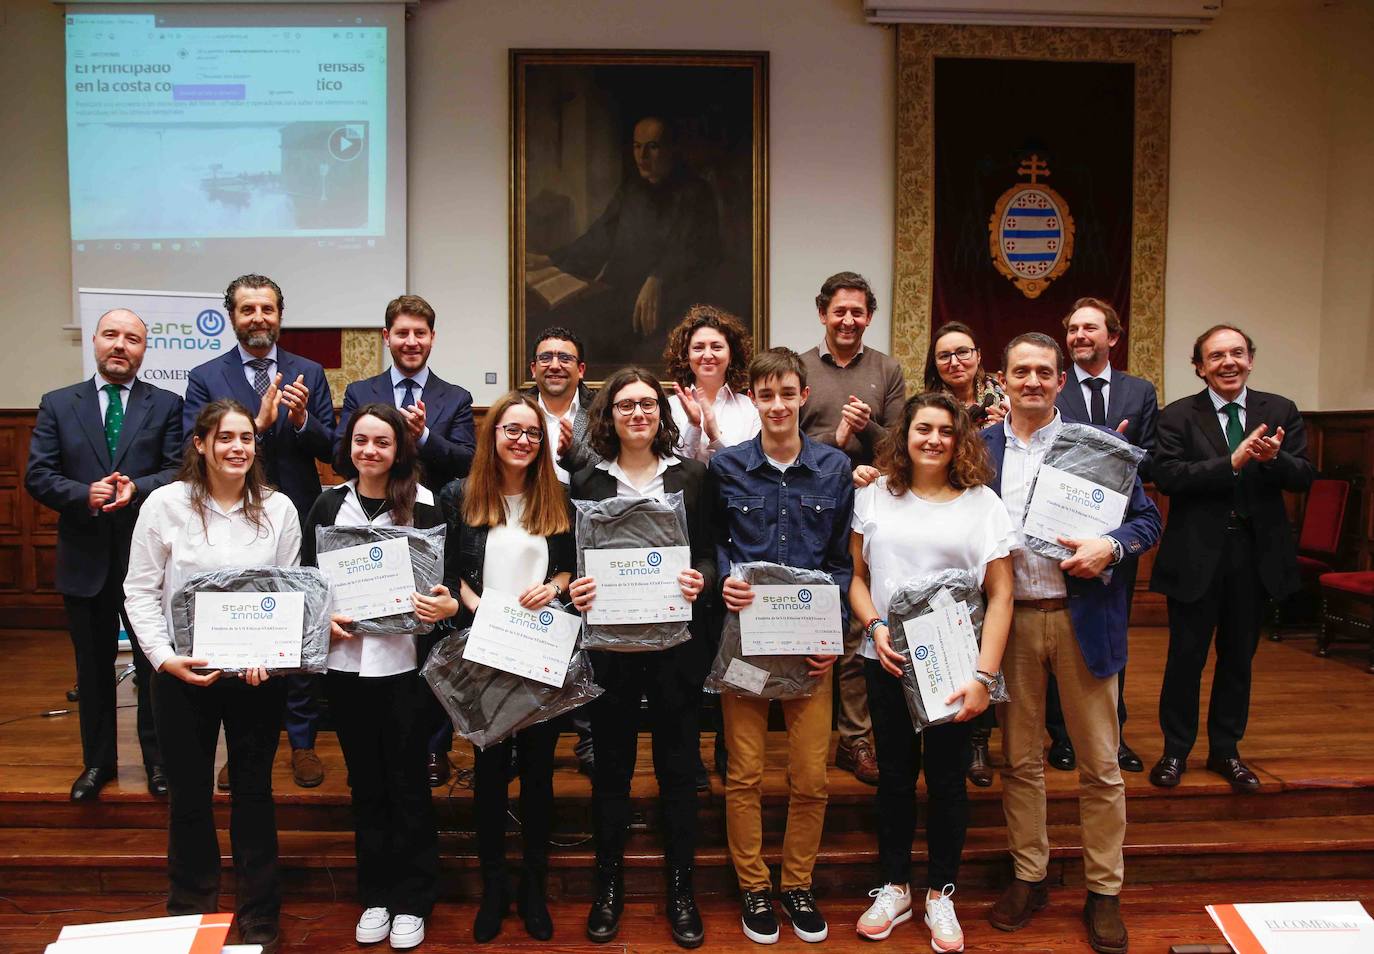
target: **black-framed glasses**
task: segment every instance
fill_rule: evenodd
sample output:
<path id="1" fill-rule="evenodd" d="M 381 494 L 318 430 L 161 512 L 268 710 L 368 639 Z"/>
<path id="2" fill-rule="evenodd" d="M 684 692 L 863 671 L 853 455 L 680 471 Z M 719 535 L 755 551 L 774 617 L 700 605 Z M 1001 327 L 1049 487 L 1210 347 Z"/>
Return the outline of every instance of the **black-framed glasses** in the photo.
<path id="1" fill-rule="evenodd" d="M 530 428 L 511 423 L 497 426 L 511 442 L 517 442 L 523 435 L 532 445 L 542 444 L 544 434 L 541 428 Z"/>
<path id="2" fill-rule="evenodd" d="M 637 407 L 646 415 L 655 414 L 660 411 L 660 402 L 658 398 L 624 399 L 614 402 L 613 406 L 617 412 L 623 416 L 631 416 Z"/>
<path id="3" fill-rule="evenodd" d="M 560 352 L 547 351 L 536 354 L 536 362 L 542 366 L 550 366 L 556 362 L 561 365 L 570 367 L 574 366 L 578 363 L 578 359 L 577 355 L 566 352 Z"/>
<path id="4" fill-rule="evenodd" d="M 956 358 L 961 362 L 966 362 L 976 354 L 978 349 L 971 347 L 961 347 L 951 351 L 937 352 L 935 356 L 937 364 L 944 364 L 949 363 L 951 359 Z"/>

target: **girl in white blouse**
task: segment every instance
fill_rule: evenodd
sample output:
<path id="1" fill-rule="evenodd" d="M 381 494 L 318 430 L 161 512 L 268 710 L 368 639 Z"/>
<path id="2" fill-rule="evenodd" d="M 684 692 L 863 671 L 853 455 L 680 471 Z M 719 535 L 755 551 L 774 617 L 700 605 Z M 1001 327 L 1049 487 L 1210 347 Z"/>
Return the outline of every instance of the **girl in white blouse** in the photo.
<path id="1" fill-rule="evenodd" d="M 669 402 L 672 417 L 681 437 L 675 451 L 682 457 L 707 463 L 717 450 L 747 441 L 759 433 L 761 422 L 756 408 L 744 390 L 748 387 L 747 369 L 753 354 L 751 337 L 737 317 L 709 305 L 692 305 L 683 320 L 671 333 L 664 357 L 668 375 L 674 382 Z"/>
<path id="2" fill-rule="evenodd" d="M 202 571 L 263 565 L 294 566 L 299 563 L 301 532 L 298 514 L 288 498 L 266 486 L 261 462 L 256 458 L 253 416 L 235 400 L 209 402 L 198 415 L 178 480 L 154 491 L 142 506 L 133 535 L 125 588 L 127 616 L 154 670 L 153 707 L 170 791 L 167 914 L 175 916 L 219 911 L 220 856 L 212 807 L 216 746 L 221 724 L 226 735 L 231 791 L 230 833 L 236 876 L 236 919 L 244 944 L 272 945 L 277 940 L 280 905 L 276 824 L 270 775 L 284 716 L 285 680 L 271 680 L 261 667 L 231 677 L 219 671 L 200 673 L 207 661 L 175 654 L 171 638 L 171 598 L 187 579 Z"/>

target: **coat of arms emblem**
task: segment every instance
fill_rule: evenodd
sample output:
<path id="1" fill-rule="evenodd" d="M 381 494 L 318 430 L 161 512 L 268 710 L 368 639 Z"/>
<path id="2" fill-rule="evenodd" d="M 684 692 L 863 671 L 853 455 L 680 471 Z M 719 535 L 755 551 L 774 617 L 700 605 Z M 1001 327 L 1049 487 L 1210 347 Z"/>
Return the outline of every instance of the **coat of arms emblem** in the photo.
<path id="1" fill-rule="evenodd" d="M 1007 190 L 999 197 L 989 221 L 990 250 L 994 266 L 1028 298 L 1037 298 L 1051 281 L 1063 274 L 1069 267 L 1073 251 L 1074 223 L 1067 203 L 1056 191 L 1038 180 L 1050 175 L 1048 164 L 1033 154 L 1018 167 L 1018 175 L 1029 177 L 1030 182 L 1021 182 Z"/>

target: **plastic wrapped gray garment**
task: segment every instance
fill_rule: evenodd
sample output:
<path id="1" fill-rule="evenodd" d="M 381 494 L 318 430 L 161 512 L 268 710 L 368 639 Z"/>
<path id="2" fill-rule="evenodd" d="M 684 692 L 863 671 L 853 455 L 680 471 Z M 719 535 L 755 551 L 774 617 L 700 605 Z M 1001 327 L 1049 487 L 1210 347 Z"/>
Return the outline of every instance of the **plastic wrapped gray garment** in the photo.
<path id="1" fill-rule="evenodd" d="M 791 699 L 810 697 L 816 690 L 820 680 L 810 675 L 808 657 L 801 655 L 743 655 L 741 631 L 738 612 L 726 612 L 718 651 L 704 687 L 712 692 L 771 699 Z M 731 575 L 753 585 L 834 585 L 834 577 L 822 571 L 789 567 L 767 562 L 732 564 Z M 731 663 L 737 659 L 749 665 L 765 671 L 769 674 L 761 692 L 755 693 L 725 681 L 724 677 Z"/>
<path id="2" fill-rule="evenodd" d="M 589 549 L 639 549 L 651 547 L 689 546 L 686 515 L 682 492 L 666 493 L 664 501 L 645 497 L 613 497 L 598 501 L 575 500 L 578 555 L 578 578 L 586 576 L 585 551 Z M 659 651 L 686 642 L 691 637 L 688 621 L 639 624 L 593 625 L 584 619 L 581 643 L 582 648 L 622 652 Z"/>
<path id="3" fill-rule="evenodd" d="M 556 717 L 590 702 L 602 694 L 603 690 L 595 684 L 589 657 L 580 647 L 571 656 L 562 687 L 556 687 L 463 659 L 470 628 L 443 638 L 433 649 L 420 671 L 461 736 L 482 749 L 502 741 L 521 729 Z"/>
<path id="4" fill-rule="evenodd" d="M 408 539 L 415 591 L 422 594 L 429 594 L 433 586 L 443 583 L 446 526 L 442 525 L 427 529 L 407 527 L 335 526 L 320 525 L 316 529 L 317 554 L 399 538 Z M 346 629 L 353 634 L 383 636 L 428 634 L 434 626 L 423 622 L 411 611 L 402 613 L 366 620 L 358 620 Z"/>
<path id="5" fill-rule="evenodd" d="M 901 684 L 913 725 L 918 733 L 928 726 L 953 721 L 953 715 L 933 720 L 927 715 L 916 679 L 909 646 L 905 636 L 904 624 L 937 609 L 944 600 L 966 602 L 976 638 L 981 646 L 981 631 L 984 615 L 984 599 L 975 571 L 951 569 L 903 584 L 894 594 L 888 605 L 888 623 L 892 646 L 903 658 Z M 990 691 L 990 703 L 1009 702 L 1004 679 L 999 676 L 997 687 Z"/>
<path id="6" fill-rule="evenodd" d="M 1146 451 L 1092 425 L 1069 423 L 1063 425 L 1042 461 L 1041 467 L 1051 466 L 1084 479 L 1129 498 L 1132 493 L 1139 464 L 1147 455 Z M 1055 542 L 1025 534 L 1025 544 L 1031 551 L 1055 560 L 1063 560 L 1073 555 L 1072 551 Z M 1035 484 L 1041 475 L 1039 469 L 1026 494 L 1027 511 L 1034 496 Z M 1101 575 L 1104 581 L 1110 581 L 1110 568 Z"/>
<path id="7" fill-rule="evenodd" d="M 332 589 L 322 572 L 313 567 L 256 566 L 209 571 L 190 577 L 172 597 L 172 643 L 177 655 L 191 655 L 194 633 L 195 593 L 200 592 L 232 593 L 285 592 L 300 592 L 304 594 L 304 627 L 299 668 L 267 668 L 270 673 L 326 673 L 330 641 L 330 611 L 332 603 Z"/>

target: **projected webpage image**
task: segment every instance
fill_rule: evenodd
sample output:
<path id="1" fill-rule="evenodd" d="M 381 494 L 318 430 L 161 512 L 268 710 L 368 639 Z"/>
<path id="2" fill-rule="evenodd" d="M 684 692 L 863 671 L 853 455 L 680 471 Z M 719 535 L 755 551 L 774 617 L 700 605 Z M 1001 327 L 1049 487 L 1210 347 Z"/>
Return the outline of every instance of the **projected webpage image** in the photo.
<path id="1" fill-rule="evenodd" d="M 387 31 L 385 27 L 305 26 L 167 26 L 151 15 L 68 15 L 69 163 L 73 241 L 194 237 L 209 239 L 378 236 L 386 234 Z"/>

